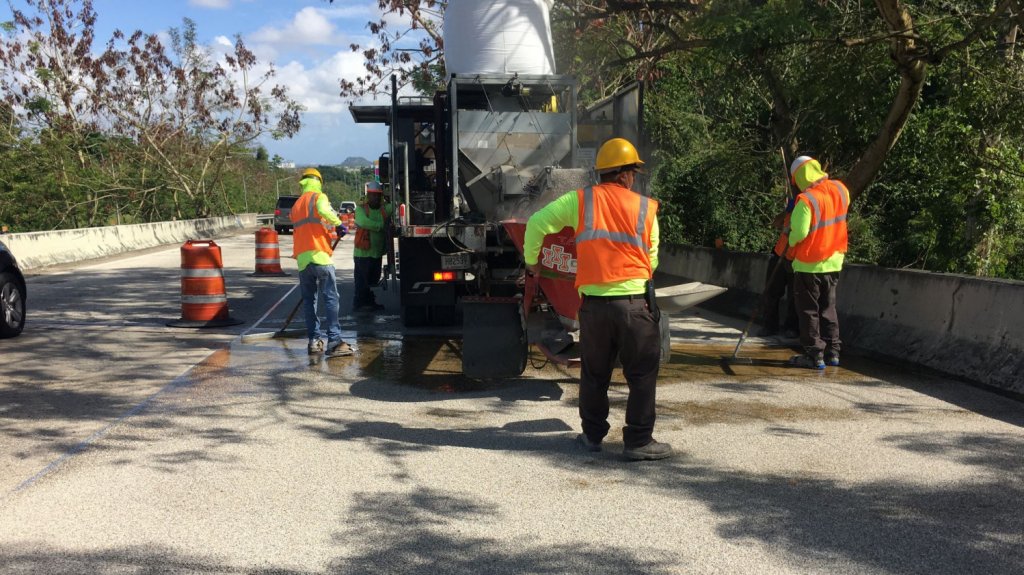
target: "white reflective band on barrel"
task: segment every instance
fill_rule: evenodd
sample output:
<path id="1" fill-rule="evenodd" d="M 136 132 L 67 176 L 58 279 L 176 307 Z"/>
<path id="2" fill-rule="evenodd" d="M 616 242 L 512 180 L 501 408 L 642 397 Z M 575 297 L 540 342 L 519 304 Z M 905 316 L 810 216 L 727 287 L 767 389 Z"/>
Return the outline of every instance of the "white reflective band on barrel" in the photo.
<path id="1" fill-rule="evenodd" d="M 182 304 L 204 304 L 225 303 L 227 302 L 227 298 L 226 294 L 218 295 L 188 295 L 182 294 Z"/>
<path id="2" fill-rule="evenodd" d="M 579 243 L 595 239 L 606 239 L 618 243 L 622 243 L 642 248 L 647 247 L 644 238 L 646 214 L 649 208 L 649 202 L 647 197 L 637 194 L 641 201 L 636 229 L 634 234 L 594 229 L 593 187 L 589 186 L 584 189 L 584 221 L 583 232 L 575 239 Z"/>
<path id="3" fill-rule="evenodd" d="M 257 264 L 274 264 L 279 263 L 279 259 L 277 258 L 263 259 L 257 258 L 256 261 Z"/>
<path id="4" fill-rule="evenodd" d="M 277 243 L 266 243 L 262 244 L 258 243 L 256 245 L 256 249 L 272 249 L 279 248 L 279 244 Z"/>
<path id="5" fill-rule="evenodd" d="M 181 268 L 181 277 L 223 277 L 223 270 L 220 268 Z"/>

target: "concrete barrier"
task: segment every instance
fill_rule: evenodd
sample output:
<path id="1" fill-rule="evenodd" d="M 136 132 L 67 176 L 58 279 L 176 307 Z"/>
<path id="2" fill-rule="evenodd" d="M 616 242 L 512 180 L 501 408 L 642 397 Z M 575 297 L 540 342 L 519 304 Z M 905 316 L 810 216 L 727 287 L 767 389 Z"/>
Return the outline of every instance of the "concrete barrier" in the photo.
<path id="1" fill-rule="evenodd" d="M 256 214 L 240 214 L 235 216 L 143 224 L 113 226 L 39 232 L 4 234 L 2 239 L 15 255 L 23 269 L 27 270 L 64 263 L 80 261 L 123 253 L 168 244 L 181 243 L 188 239 L 200 239 L 214 237 L 229 231 L 242 230 L 257 227 Z"/>
<path id="2" fill-rule="evenodd" d="M 1024 282 L 847 264 L 842 273 L 838 290 L 840 325 L 844 348 L 890 359 L 920 365 L 980 383 L 1024 394 Z M 752 312 L 764 285 L 768 264 L 768 255 L 679 246 L 664 246 L 658 271 L 691 280 L 728 287 L 730 291 L 708 302 L 709 307 L 746 317 Z"/>

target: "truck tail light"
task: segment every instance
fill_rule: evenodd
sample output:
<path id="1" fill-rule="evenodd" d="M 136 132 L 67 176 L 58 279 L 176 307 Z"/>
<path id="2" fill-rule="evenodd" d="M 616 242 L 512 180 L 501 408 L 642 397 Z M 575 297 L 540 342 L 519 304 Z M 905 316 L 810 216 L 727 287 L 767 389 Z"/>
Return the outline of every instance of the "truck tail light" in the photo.
<path id="1" fill-rule="evenodd" d="M 434 271 L 433 274 L 433 281 L 454 281 L 458 279 L 457 272 L 451 271 Z"/>

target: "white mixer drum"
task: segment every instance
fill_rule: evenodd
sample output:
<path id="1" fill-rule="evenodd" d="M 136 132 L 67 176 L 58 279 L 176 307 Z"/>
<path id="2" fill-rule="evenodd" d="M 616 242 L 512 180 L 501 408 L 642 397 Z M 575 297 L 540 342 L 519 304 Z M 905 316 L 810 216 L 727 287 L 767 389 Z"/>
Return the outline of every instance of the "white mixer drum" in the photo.
<path id="1" fill-rule="evenodd" d="M 506 73 L 533 74 L 553 74 L 555 69 L 550 22 L 550 12 L 553 0 L 449 0 L 444 15 L 443 29 L 444 51 L 447 75 Z"/>

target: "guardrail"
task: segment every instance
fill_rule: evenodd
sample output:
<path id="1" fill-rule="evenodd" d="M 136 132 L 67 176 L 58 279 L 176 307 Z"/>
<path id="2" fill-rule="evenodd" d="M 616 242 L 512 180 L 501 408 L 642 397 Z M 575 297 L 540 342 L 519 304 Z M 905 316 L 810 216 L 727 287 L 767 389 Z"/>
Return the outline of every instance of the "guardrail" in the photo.
<path id="1" fill-rule="evenodd" d="M 24 233 L 4 234 L 3 239 L 25 270 L 64 263 L 82 261 L 162 245 L 182 242 L 188 239 L 198 239 L 214 237 L 220 234 L 257 227 L 256 214 L 249 213 L 215 218 L 139 224 Z"/>
<path id="2" fill-rule="evenodd" d="M 257 214 L 256 217 L 257 224 L 261 226 L 273 226 L 274 222 L 275 215 L 272 213 L 268 214 Z"/>

